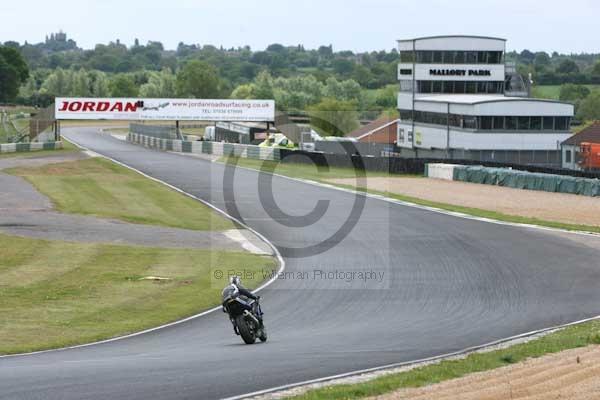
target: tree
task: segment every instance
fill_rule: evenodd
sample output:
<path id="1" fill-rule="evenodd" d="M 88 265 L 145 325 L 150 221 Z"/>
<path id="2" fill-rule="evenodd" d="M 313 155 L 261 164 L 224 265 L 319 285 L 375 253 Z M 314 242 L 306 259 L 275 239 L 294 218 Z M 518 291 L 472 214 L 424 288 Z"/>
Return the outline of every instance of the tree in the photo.
<path id="1" fill-rule="evenodd" d="M 69 96 L 71 93 L 71 75 L 69 71 L 66 71 L 61 68 L 57 68 L 54 72 L 47 77 L 44 81 L 41 88 L 41 93 L 44 93 L 55 96 Z"/>
<path id="2" fill-rule="evenodd" d="M 575 102 L 580 101 L 587 97 L 590 93 L 590 90 L 586 86 L 573 84 L 565 84 L 561 85 L 559 99 L 562 101 Z"/>
<path id="3" fill-rule="evenodd" d="M 577 114 L 577 118 L 583 121 L 587 121 L 600 120 L 600 90 L 594 90 L 591 94 L 581 101 L 578 110 Z"/>
<path id="4" fill-rule="evenodd" d="M 194 60 L 187 62 L 177 75 L 176 82 L 177 94 L 182 97 L 204 98 L 206 99 L 222 97 L 222 82 L 215 67 L 203 61 Z"/>
<path id="5" fill-rule="evenodd" d="M 261 71 L 256 78 L 254 84 L 254 89 L 253 94 L 254 98 L 259 99 L 274 99 L 273 83 L 273 79 L 271 75 L 268 71 Z"/>
<path id="6" fill-rule="evenodd" d="M 18 95 L 20 86 L 27 81 L 29 74 L 29 69 L 25 61 L 19 51 L 12 47 L 0 46 L 0 102 L 13 102 Z"/>
<path id="7" fill-rule="evenodd" d="M 325 81 L 324 97 L 332 98 L 341 101 L 351 101 L 360 104 L 362 93 L 361 87 L 355 80 L 349 80 L 339 81 L 332 76 Z"/>
<path id="8" fill-rule="evenodd" d="M 230 97 L 232 99 L 255 99 L 254 94 L 255 88 L 254 84 L 246 84 L 238 86 L 231 94 Z"/>
<path id="9" fill-rule="evenodd" d="M 174 97 L 176 93 L 177 80 L 175 75 L 168 69 L 164 69 L 160 72 L 154 72 L 150 74 L 148 81 L 140 87 L 140 96 L 150 98 L 167 98 Z"/>
<path id="10" fill-rule="evenodd" d="M 558 73 L 569 74 L 573 73 L 577 73 L 579 72 L 579 68 L 577 64 L 574 61 L 569 59 L 564 59 L 566 60 L 561 61 L 556 70 Z"/>
<path id="11" fill-rule="evenodd" d="M 319 103 L 309 108 L 309 113 L 311 120 L 311 124 L 314 128 L 327 135 L 338 136 L 343 136 L 359 127 L 358 114 L 356 110 L 356 103 L 348 101 L 340 101 L 330 98 L 326 98 Z"/>
<path id="12" fill-rule="evenodd" d="M 353 72 L 354 68 L 354 63 L 346 59 L 337 59 L 333 61 L 332 65 L 335 72 L 339 75 L 344 77 L 348 76 Z"/>
<path id="13" fill-rule="evenodd" d="M 125 74 L 118 74 L 110 81 L 109 86 L 112 97 L 137 97 L 139 90 L 135 83 L 133 78 L 129 75 Z"/>
<path id="14" fill-rule="evenodd" d="M 599 76 L 600 76 L 600 61 L 598 61 L 594 66 L 591 71 L 592 75 Z"/>
<path id="15" fill-rule="evenodd" d="M 101 71 L 91 71 L 89 74 L 91 82 L 92 92 L 93 97 L 106 97 L 110 96 L 110 92 L 109 81 L 105 73 Z"/>

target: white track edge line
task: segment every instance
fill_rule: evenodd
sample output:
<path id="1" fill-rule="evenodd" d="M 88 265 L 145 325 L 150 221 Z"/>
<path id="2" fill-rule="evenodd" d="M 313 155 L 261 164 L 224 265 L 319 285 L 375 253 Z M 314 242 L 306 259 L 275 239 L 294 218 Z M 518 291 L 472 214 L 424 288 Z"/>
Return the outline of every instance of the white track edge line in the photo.
<path id="1" fill-rule="evenodd" d="M 551 227 L 540 225 L 505 221 L 484 217 L 478 217 L 470 214 L 446 210 L 435 207 L 422 205 L 408 201 L 396 199 L 382 195 L 359 190 L 351 189 L 307 179 L 291 177 L 271 172 L 259 170 L 247 167 L 236 165 L 236 167 L 250 171 L 268 174 L 282 178 L 324 188 L 336 190 L 357 195 L 362 195 L 366 197 L 386 202 L 437 213 L 460 218 L 495 224 L 555 232 L 588 236 L 600 238 L 600 233 Z"/>
<path id="2" fill-rule="evenodd" d="M 151 180 L 166 186 L 186 196 L 198 201 L 232 221 L 240 225 L 254 234 L 268 245 L 272 249 L 280 267 L 277 273 L 268 281 L 259 286 L 254 292 L 259 292 L 276 281 L 281 273 L 284 272 L 286 264 L 278 249 L 274 244 L 261 234 L 229 214 L 204 200 L 182 190 L 168 183 L 156 178 L 150 176 L 134 168 L 100 153 L 94 152 L 101 157 L 109 160 L 121 166 L 131 170 Z M 174 326 L 205 316 L 221 309 L 222 307 L 218 306 L 198 314 L 176 321 L 156 327 L 126 335 L 95 342 L 55 349 L 44 350 L 35 352 L 5 355 L 0 355 L 0 359 L 31 356 L 47 353 L 64 351 L 81 348 L 99 345 L 122 340 L 146 334 Z M 70 143 L 85 151 L 91 151 L 91 150 L 66 137 L 62 137 Z"/>
<path id="3" fill-rule="evenodd" d="M 416 360 L 397 363 L 339 374 L 290 384 L 226 398 L 222 400 L 241 400 L 259 396 L 281 392 L 298 387 L 307 386 L 314 384 L 328 382 L 369 373 L 387 370 L 430 362 L 441 361 L 453 357 L 465 355 L 490 348 L 516 340 L 566 328 L 572 326 L 579 325 L 588 322 L 600 320 L 600 315 L 598 316 L 589 318 L 578 321 L 557 326 L 533 331 L 498 340 L 485 344 L 468 348 L 447 354 Z"/>

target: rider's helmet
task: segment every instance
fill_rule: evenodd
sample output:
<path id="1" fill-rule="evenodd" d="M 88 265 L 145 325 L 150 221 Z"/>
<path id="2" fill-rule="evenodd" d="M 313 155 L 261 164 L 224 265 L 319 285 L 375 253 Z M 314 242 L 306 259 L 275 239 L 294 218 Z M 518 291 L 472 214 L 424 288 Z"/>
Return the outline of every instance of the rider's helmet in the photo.
<path id="1" fill-rule="evenodd" d="M 230 284 L 236 285 L 237 286 L 241 285 L 241 281 L 239 277 L 237 276 L 233 276 L 231 277 L 230 278 Z"/>

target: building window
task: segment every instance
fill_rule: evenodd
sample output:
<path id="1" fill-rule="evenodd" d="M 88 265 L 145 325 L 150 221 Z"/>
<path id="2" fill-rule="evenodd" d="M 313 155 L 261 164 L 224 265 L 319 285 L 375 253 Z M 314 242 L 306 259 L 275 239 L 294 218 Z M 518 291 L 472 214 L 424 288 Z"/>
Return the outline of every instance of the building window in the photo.
<path id="1" fill-rule="evenodd" d="M 478 85 L 477 82 L 467 82 L 466 85 L 466 93 L 471 94 L 477 93 L 477 89 Z"/>
<path id="2" fill-rule="evenodd" d="M 541 131 L 543 122 L 550 120 L 563 121 L 555 126 L 557 131 L 569 129 L 570 117 L 542 117 L 536 116 L 532 117 L 518 116 L 472 116 L 432 112 L 422 111 L 414 111 L 411 115 L 411 110 L 400 110 L 400 120 L 415 121 L 413 122 L 445 126 L 486 131 Z"/>
<path id="3" fill-rule="evenodd" d="M 487 116 L 483 116 L 485 117 L 480 117 L 479 129 L 486 130 L 492 130 L 493 128 L 493 117 Z"/>
<path id="4" fill-rule="evenodd" d="M 542 130 L 542 117 L 531 117 L 530 120 L 530 129 L 539 131 Z"/>
<path id="5" fill-rule="evenodd" d="M 453 81 L 444 81 L 443 84 L 443 93 L 449 94 L 453 94 L 456 93 L 455 90 L 455 82 Z"/>
<path id="6" fill-rule="evenodd" d="M 410 110 L 399 110 L 400 117 L 401 121 L 412 121 L 412 113 L 414 113 Z"/>
<path id="7" fill-rule="evenodd" d="M 477 62 L 477 52 L 473 51 L 468 51 L 470 52 L 466 52 L 466 63 L 469 64 L 476 64 Z"/>
<path id="8" fill-rule="evenodd" d="M 405 63 L 414 63 L 415 61 L 415 53 L 412 51 L 402 51 L 400 54 L 400 62 Z"/>
<path id="9" fill-rule="evenodd" d="M 433 81 L 432 84 L 432 93 L 442 93 L 443 82 L 441 81 Z"/>
<path id="10" fill-rule="evenodd" d="M 411 75 L 413 74 L 413 70 L 411 69 L 400 69 L 400 75 Z"/>
<path id="11" fill-rule="evenodd" d="M 433 60 L 433 52 L 431 51 L 420 51 L 418 52 L 417 53 L 417 62 L 420 63 L 424 63 L 431 64 Z"/>
<path id="12" fill-rule="evenodd" d="M 398 127 L 397 143 L 400 143 L 405 141 L 405 130 L 402 128 Z"/>
<path id="13" fill-rule="evenodd" d="M 463 119 L 463 127 L 466 129 L 477 129 L 477 117 L 471 116 L 464 116 Z"/>
<path id="14" fill-rule="evenodd" d="M 543 117 L 543 130 L 554 130 L 554 117 Z"/>
<path id="15" fill-rule="evenodd" d="M 572 154 L 571 150 L 566 150 L 565 153 L 565 162 L 568 163 L 572 163 Z"/>
<path id="16" fill-rule="evenodd" d="M 461 127 L 462 123 L 462 117 L 459 115 L 454 114 L 450 114 L 448 117 L 448 125 L 450 126 L 457 127 Z"/>
<path id="17" fill-rule="evenodd" d="M 416 62 L 428 64 L 434 63 L 438 64 L 442 63 L 447 64 L 501 64 L 503 61 L 503 51 L 416 51 Z M 415 58 L 413 52 L 401 52 L 401 62 L 412 62 Z M 403 54 L 411 54 L 404 56 L 403 59 Z"/>
<path id="18" fill-rule="evenodd" d="M 518 130 L 529 130 L 530 117 L 518 117 Z"/>
<path id="19" fill-rule="evenodd" d="M 400 91 L 403 92 L 413 92 L 414 88 L 414 85 L 412 80 L 401 80 L 400 83 Z"/>
<path id="20" fill-rule="evenodd" d="M 504 117 L 499 116 L 501 117 L 495 116 L 497 117 L 493 117 L 493 129 L 496 130 L 504 130 L 505 128 L 504 121 Z"/>
<path id="21" fill-rule="evenodd" d="M 516 130 L 517 128 L 517 121 L 518 121 L 517 117 L 514 117 L 510 116 L 505 118 L 505 125 L 506 123 L 505 129 L 508 130 Z"/>
<path id="22" fill-rule="evenodd" d="M 555 130 L 560 131 L 565 131 L 569 129 L 570 119 L 571 118 L 565 117 L 556 117 L 555 120 Z"/>
<path id="23" fill-rule="evenodd" d="M 488 52 L 488 63 L 491 64 L 500 64 L 502 61 L 502 52 L 498 52 L 490 51 L 492 52 Z"/>
<path id="24" fill-rule="evenodd" d="M 478 63 L 481 64 L 487 64 L 488 62 L 488 52 L 484 51 L 480 51 L 479 53 L 478 51 Z"/>

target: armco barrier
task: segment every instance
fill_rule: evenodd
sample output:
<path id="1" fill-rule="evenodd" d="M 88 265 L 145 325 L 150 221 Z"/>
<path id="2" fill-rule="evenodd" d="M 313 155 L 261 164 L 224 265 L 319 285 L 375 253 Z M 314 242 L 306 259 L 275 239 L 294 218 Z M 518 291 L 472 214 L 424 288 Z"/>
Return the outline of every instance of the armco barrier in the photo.
<path id="1" fill-rule="evenodd" d="M 433 178 L 446 179 L 452 174 L 451 180 L 466 182 L 501 186 L 522 189 L 541 191 L 582 195 L 596 197 L 600 196 L 600 180 L 551 174 L 535 173 L 504 168 L 493 168 L 481 166 L 469 166 L 431 163 L 425 166 L 426 176 Z"/>
<path id="2" fill-rule="evenodd" d="M 61 141 L 56 142 L 40 142 L 22 143 L 18 143 L 0 144 L 0 153 L 26 152 L 29 152 L 45 150 L 55 150 L 64 148 Z"/>
<path id="3" fill-rule="evenodd" d="M 232 156 L 264 160 L 280 160 L 280 149 L 262 147 L 250 145 L 236 144 L 202 141 L 185 141 L 150 137 L 136 133 L 130 132 L 127 137 L 127 141 L 159 150 L 180 152 L 194 154 L 211 154 L 219 156 Z"/>

